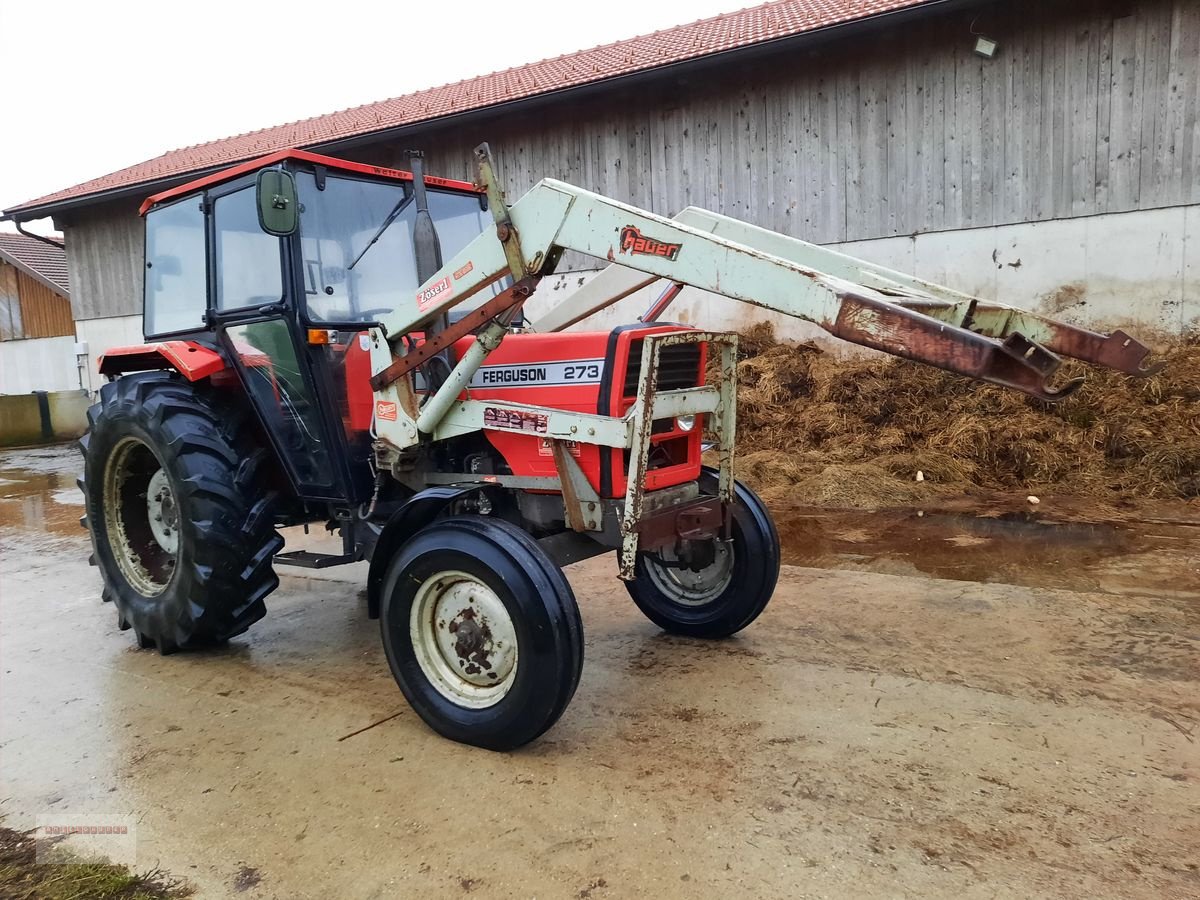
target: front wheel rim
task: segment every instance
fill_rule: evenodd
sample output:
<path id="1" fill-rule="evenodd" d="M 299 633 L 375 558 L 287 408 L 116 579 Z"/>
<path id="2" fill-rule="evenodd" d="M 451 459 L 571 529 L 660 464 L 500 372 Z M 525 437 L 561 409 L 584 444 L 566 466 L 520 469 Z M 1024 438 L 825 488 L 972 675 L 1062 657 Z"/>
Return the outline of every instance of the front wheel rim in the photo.
<path id="1" fill-rule="evenodd" d="M 519 655 L 515 625 L 504 603 L 492 589 L 475 577 L 461 571 L 444 571 L 429 577 L 418 587 L 412 603 L 409 626 L 414 655 L 426 679 L 444 698 L 461 707 L 479 709 L 494 706 L 505 697 L 515 682 Z"/>
<path id="2" fill-rule="evenodd" d="M 734 552 L 731 541 L 716 541 L 713 562 L 698 571 L 683 567 L 664 565 L 652 556 L 644 556 L 645 570 L 650 580 L 657 590 L 671 601 L 682 606 L 699 607 L 712 602 L 722 596 L 730 584 L 733 576 Z M 667 563 L 680 563 L 679 556 L 671 549 L 665 548 L 659 554 Z"/>

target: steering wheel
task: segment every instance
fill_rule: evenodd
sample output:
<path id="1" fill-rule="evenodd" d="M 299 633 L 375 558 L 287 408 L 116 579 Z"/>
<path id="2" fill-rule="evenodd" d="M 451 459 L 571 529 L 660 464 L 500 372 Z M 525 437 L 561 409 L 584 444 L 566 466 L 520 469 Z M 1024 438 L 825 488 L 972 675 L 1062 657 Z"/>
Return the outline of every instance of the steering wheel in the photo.
<path id="1" fill-rule="evenodd" d="M 390 307 L 382 307 L 380 308 L 373 308 L 360 311 L 359 314 L 362 317 L 371 317 L 391 313 L 394 309 Z"/>

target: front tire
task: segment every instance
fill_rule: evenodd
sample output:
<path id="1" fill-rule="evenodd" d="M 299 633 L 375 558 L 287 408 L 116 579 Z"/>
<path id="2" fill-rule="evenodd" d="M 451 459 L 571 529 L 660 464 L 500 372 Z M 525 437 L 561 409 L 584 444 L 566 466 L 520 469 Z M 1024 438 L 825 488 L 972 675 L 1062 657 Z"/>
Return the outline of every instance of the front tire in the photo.
<path id="1" fill-rule="evenodd" d="M 241 633 L 265 614 L 264 598 L 279 585 L 271 563 L 284 542 L 273 526 L 274 493 L 264 485 L 266 454 L 255 445 L 247 414 L 209 388 L 191 384 L 172 372 L 149 372 L 124 376 L 101 387 L 100 402 L 88 411 L 90 427 L 81 444 L 85 459 L 85 477 L 81 483 L 95 560 L 104 579 L 104 599 L 115 602 L 120 627 L 134 629 L 139 647 L 156 646 L 161 653 L 215 644 Z"/>
<path id="2" fill-rule="evenodd" d="M 663 564 L 679 562 L 674 553 L 638 553 L 634 580 L 626 582 L 626 588 L 643 614 L 662 629 L 671 633 L 700 638 L 724 638 L 744 629 L 762 613 L 774 592 L 780 568 L 780 549 L 779 538 L 768 510 L 755 493 L 741 482 L 736 482 L 732 518 L 732 533 L 730 542 L 717 542 L 710 564 L 698 570 Z M 702 488 L 715 494 L 717 477 L 709 471 L 701 475 Z"/>
<path id="3" fill-rule="evenodd" d="M 563 573 L 525 532 L 505 521 L 476 516 L 461 516 L 439 521 L 417 533 L 400 549 L 385 578 L 380 614 L 383 644 L 390 669 L 410 705 L 432 729 L 451 740 L 499 751 L 513 750 L 537 738 L 557 721 L 573 697 L 581 673 L 583 658 L 582 625 L 574 596 Z"/>

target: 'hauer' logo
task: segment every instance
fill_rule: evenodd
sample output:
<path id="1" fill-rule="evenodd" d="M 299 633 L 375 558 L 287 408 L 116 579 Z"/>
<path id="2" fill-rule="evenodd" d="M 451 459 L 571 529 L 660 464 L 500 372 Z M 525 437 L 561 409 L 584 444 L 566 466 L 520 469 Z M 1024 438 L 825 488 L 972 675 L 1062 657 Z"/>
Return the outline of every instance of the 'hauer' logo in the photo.
<path id="1" fill-rule="evenodd" d="M 423 311 L 440 299 L 448 298 L 451 293 L 451 282 L 449 277 L 444 277 L 427 288 L 416 293 L 416 300 L 419 310 Z"/>
<path id="2" fill-rule="evenodd" d="M 624 253 L 660 256 L 674 261 L 677 257 L 682 245 L 678 243 L 665 243 L 643 235 L 637 227 L 630 225 L 623 228 L 620 233 L 620 251 Z"/>

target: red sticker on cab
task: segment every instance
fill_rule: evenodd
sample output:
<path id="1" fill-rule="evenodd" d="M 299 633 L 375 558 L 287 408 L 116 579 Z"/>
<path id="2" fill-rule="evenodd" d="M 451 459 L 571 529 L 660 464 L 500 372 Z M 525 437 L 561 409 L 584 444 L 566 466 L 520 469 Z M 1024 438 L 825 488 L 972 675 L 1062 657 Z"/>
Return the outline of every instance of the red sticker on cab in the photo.
<path id="1" fill-rule="evenodd" d="M 378 419 L 393 421 L 397 421 L 397 404 L 393 402 L 381 401 L 377 401 L 375 407 L 375 414 Z"/>

